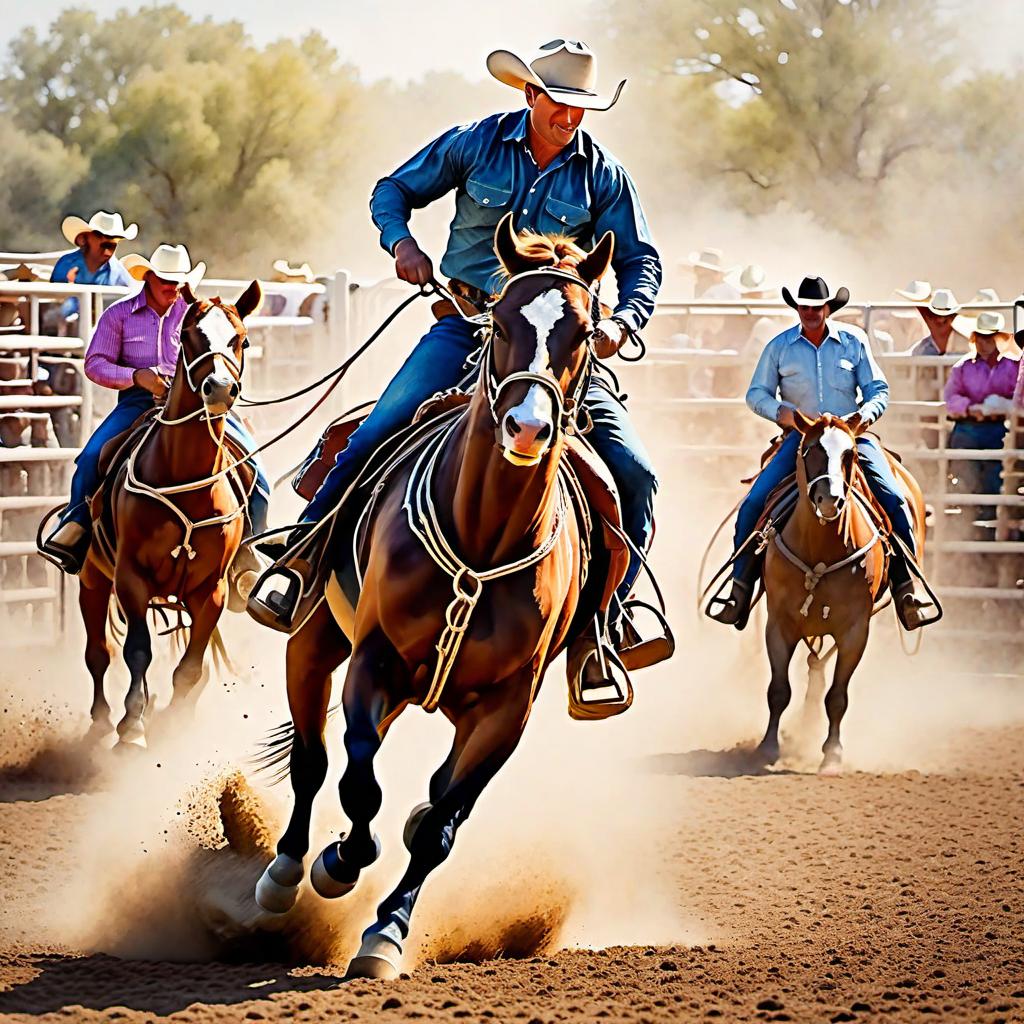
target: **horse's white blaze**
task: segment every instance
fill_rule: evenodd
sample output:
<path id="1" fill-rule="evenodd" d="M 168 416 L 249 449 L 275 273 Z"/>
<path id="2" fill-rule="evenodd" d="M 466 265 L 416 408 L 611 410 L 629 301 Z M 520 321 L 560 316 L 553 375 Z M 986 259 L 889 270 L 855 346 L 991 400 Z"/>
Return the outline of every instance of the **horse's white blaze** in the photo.
<path id="1" fill-rule="evenodd" d="M 842 463 L 842 456 L 853 448 L 854 441 L 850 434 L 836 427 L 827 427 L 822 434 L 820 442 L 821 446 L 828 456 L 828 468 L 827 472 L 830 489 L 830 495 L 835 498 L 842 498 L 845 492 L 845 484 Z"/>
<path id="2" fill-rule="evenodd" d="M 208 343 L 209 350 L 214 353 L 232 354 L 232 347 L 237 336 L 237 330 L 221 307 L 214 306 L 200 319 L 196 322 L 196 326 L 206 339 Z"/>
<path id="3" fill-rule="evenodd" d="M 565 313 L 565 298 L 558 289 L 552 289 L 537 296 L 528 304 L 521 308 L 521 314 L 535 329 L 537 336 L 537 345 L 534 357 L 529 367 L 530 372 L 540 372 L 548 367 L 550 362 L 547 346 L 547 340 L 554 326 Z"/>

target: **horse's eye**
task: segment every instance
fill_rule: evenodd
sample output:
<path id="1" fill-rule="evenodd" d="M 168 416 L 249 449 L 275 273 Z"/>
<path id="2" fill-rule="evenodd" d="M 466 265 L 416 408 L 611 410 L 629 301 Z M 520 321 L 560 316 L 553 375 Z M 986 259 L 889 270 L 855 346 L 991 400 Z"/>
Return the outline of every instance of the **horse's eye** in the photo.
<path id="1" fill-rule="evenodd" d="M 243 339 L 242 346 L 243 350 L 249 348 L 250 344 L 248 337 L 247 337 Z"/>

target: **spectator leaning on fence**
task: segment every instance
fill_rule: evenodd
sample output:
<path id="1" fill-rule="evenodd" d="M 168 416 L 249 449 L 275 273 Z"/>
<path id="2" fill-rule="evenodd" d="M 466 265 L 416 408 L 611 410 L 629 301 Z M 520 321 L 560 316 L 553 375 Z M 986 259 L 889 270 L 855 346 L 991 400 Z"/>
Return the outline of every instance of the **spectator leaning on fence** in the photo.
<path id="1" fill-rule="evenodd" d="M 940 356 L 967 352 L 965 339 L 954 330 L 954 321 L 961 308 L 952 291 L 944 288 L 936 289 L 930 296 L 922 293 L 931 289 L 927 282 L 915 281 L 908 287 L 921 286 L 917 294 L 913 294 L 908 290 L 897 290 L 900 294 L 912 301 L 919 302 L 918 311 L 929 333 L 912 347 L 909 353 L 913 356 Z"/>
<path id="2" fill-rule="evenodd" d="M 949 447 L 955 449 L 998 449 L 1002 447 L 1007 429 L 1006 417 L 1012 410 L 1012 401 L 1021 363 L 1016 357 L 999 351 L 1011 347 L 1011 336 L 1004 331 L 1005 321 L 1001 312 L 983 311 L 978 315 L 971 341 L 974 351 L 957 362 L 952 369 L 944 394 L 947 412 L 956 422 L 949 440 Z M 987 494 L 999 494 L 1002 483 L 1002 467 L 999 460 L 960 462 L 955 470 L 964 491 Z"/>
<path id="3" fill-rule="evenodd" d="M 76 248 L 60 257 L 54 265 L 50 280 L 54 283 L 130 286 L 135 283 L 115 255 L 118 243 L 123 240 L 133 240 L 138 232 L 138 226 L 133 223 L 126 226 L 120 213 L 98 211 L 87 221 L 75 215 L 65 217 L 61 227 L 62 233 Z M 78 299 L 70 298 L 60 308 L 65 320 L 78 311 Z"/>

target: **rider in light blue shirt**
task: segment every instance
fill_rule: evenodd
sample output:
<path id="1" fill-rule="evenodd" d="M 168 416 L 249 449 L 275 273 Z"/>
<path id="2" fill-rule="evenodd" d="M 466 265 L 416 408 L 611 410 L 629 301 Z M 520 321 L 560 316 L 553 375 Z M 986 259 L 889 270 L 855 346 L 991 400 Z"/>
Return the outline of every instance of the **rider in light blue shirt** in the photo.
<path id="1" fill-rule="evenodd" d="M 828 413 L 848 420 L 857 414 L 864 423 L 875 423 L 886 410 L 889 394 L 888 382 L 860 328 L 831 323 L 826 319 L 849 301 L 849 290 L 842 288 L 832 297 L 823 279 L 804 279 L 795 298 L 783 287 L 783 299 L 799 313 L 800 322 L 776 336 L 762 352 L 745 399 L 753 412 L 783 427 L 786 433 L 782 444 L 758 476 L 737 513 L 734 546 L 738 554 L 734 563 L 732 591 L 712 617 L 741 630 L 746 624 L 756 583 L 761 571 L 761 561 L 751 546 L 739 551 L 754 531 L 771 493 L 794 471 L 801 434 L 794 427 L 793 412 L 798 411 L 813 419 Z M 912 517 L 902 490 L 877 439 L 864 433 L 857 438 L 858 460 L 870 488 L 890 520 L 893 530 L 912 554 L 917 554 Z M 916 596 L 911 573 L 901 549 L 894 546 L 890 567 L 890 579 L 895 603 L 907 628 L 916 628 L 926 620 L 919 613 L 926 603 Z"/>

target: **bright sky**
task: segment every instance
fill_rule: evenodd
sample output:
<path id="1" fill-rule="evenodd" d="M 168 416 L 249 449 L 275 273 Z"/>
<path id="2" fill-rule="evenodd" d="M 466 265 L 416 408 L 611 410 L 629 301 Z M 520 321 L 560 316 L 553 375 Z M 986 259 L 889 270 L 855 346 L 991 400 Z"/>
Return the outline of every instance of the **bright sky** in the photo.
<path id="1" fill-rule="evenodd" d="M 312 29 L 319 29 L 339 51 L 343 59 L 356 65 L 367 79 L 390 77 L 399 80 L 414 78 L 429 70 L 454 70 L 475 78 L 485 76 L 484 59 L 490 50 L 503 47 L 528 51 L 541 42 L 561 36 L 587 39 L 581 27 L 587 13 L 598 6 L 594 0 L 374 0 L 177 0 L 178 6 L 195 16 L 241 21 L 259 44 L 282 36 L 297 37 Z M 121 0 L 0 0 L 0 50 L 25 25 L 42 30 L 67 6 L 87 6 L 107 17 L 127 4 Z"/>

